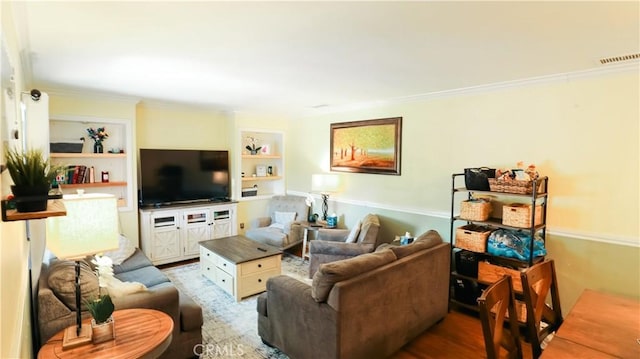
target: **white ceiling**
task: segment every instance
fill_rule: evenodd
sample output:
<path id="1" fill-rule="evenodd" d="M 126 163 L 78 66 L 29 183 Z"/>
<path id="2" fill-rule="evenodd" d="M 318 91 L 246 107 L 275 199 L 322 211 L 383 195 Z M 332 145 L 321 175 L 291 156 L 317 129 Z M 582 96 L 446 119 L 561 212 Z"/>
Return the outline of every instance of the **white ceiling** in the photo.
<path id="1" fill-rule="evenodd" d="M 24 51 L 27 81 L 33 88 L 111 94 L 143 100 L 185 103 L 232 111 L 285 111 L 302 114 L 360 104 L 400 99 L 478 86 L 602 68 L 599 58 L 640 53 L 640 2 L 362 2 L 91 2 L 16 2 L 13 7 L 16 25 Z"/>

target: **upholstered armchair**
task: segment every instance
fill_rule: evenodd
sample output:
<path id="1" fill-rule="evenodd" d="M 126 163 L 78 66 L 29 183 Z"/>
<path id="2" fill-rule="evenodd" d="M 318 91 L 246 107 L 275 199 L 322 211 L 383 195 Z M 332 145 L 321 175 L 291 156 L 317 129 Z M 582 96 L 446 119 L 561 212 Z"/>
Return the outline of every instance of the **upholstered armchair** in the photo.
<path id="1" fill-rule="evenodd" d="M 306 197 L 285 195 L 279 195 L 271 198 L 268 205 L 268 216 L 257 218 L 251 222 L 251 228 L 245 232 L 245 236 L 252 240 L 270 245 L 285 250 L 303 242 L 304 234 L 304 227 L 299 223 L 307 221 L 309 209 L 305 202 Z"/>
<path id="2" fill-rule="evenodd" d="M 310 241 L 310 263 L 309 276 L 311 279 L 321 264 L 354 257 L 362 254 L 372 252 L 381 244 L 387 242 L 378 238 L 380 224 L 378 216 L 374 214 L 368 214 L 350 230 L 344 229 L 319 229 L 316 240 Z"/>

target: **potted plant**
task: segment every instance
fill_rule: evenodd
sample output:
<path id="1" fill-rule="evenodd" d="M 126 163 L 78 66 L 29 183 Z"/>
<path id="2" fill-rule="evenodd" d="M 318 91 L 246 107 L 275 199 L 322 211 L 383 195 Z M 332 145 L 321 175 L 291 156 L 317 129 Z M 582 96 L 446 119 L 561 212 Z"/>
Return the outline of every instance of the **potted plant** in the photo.
<path id="1" fill-rule="evenodd" d="M 112 315 L 115 309 L 114 305 L 111 298 L 108 294 L 100 295 L 96 298 L 85 300 L 85 304 L 92 317 L 91 325 L 92 331 L 92 340 L 95 344 L 115 339 L 115 324 Z M 113 277 L 112 261 L 109 257 L 96 255 L 92 262 L 96 267 L 95 271 L 99 282 L 99 291 L 107 286 L 109 279 Z"/>
<path id="2" fill-rule="evenodd" d="M 91 325 L 92 331 L 92 342 L 96 344 L 110 340 L 115 339 L 115 324 L 112 315 L 115 308 L 110 296 L 107 293 L 96 298 L 85 301 L 86 306 L 92 317 Z"/>
<path id="3" fill-rule="evenodd" d="M 258 145 L 258 139 L 254 137 L 248 135 L 247 140 L 249 144 L 244 147 L 249 151 L 251 155 L 257 155 L 262 147 Z"/>
<path id="4" fill-rule="evenodd" d="M 14 183 L 11 187 L 12 192 L 15 198 L 16 208 L 18 212 L 33 212 L 46 210 L 49 190 L 52 182 L 55 178 L 58 168 L 52 167 L 48 159 L 45 159 L 41 149 L 30 149 L 25 152 L 21 152 L 14 148 L 5 150 L 6 166 Z"/>

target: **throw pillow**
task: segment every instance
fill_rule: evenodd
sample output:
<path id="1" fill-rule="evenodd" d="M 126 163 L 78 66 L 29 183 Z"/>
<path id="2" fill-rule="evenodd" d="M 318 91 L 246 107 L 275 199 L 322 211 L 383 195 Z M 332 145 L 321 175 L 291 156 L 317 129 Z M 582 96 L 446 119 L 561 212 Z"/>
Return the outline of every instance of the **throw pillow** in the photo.
<path id="1" fill-rule="evenodd" d="M 335 283 L 343 281 L 374 269 L 394 261 L 397 258 L 391 250 L 382 250 L 384 251 L 369 253 L 351 258 L 323 264 L 319 267 L 318 271 L 314 274 L 312 282 L 311 294 L 316 302 L 325 302 Z"/>
<path id="2" fill-rule="evenodd" d="M 50 265 L 47 283 L 53 292 L 70 310 L 74 311 L 78 308 L 76 307 L 75 270 L 75 261 L 56 260 Z M 84 303 L 85 299 L 98 297 L 99 291 L 98 277 L 91 269 L 89 265 L 84 261 L 80 261 L 80 269 L 81 305 L 81 310 L 87 310 Z"/>
<path id="3" fill-rule="evenodd" d="M 394 252 L 398 259 L 408 256 L 419 251 L 427 249 L 432 247 L 440 243 L 443 241 L 441 237 L 437 231 L 433 230 L 429 230 L 421 235 L 417 238 L 410 244 L 402 246 L 395 246 L 390 249 Z"/>
<path id="4" fill-rule="evenodd" d="M 112 259 L 114 265 L 120 265 L 124 261 L 130 257 L 135 252 L 136 248 L 130 240 L 121 234 L 119 237 L 119 248 L 115 250 L 106 252 L 103 253 L 103 256 L 106 256 Z"/>
<path id="5" fill-rule="evenodd" d="M 284 225 L 288 225 L 294 221 L 296 217 L 297 213 L 295 212 L 282 212 L 276 211 L 274 215 L 275 216 L 274 221 L 275 223 L 279 223 Z"/>
<path id="6" fill-rule="evenodd" d="M 125 296 L 134 293 L 147 291 L 147 287 L 143 284 L 138 282 L 124 282 L 114 277 L 107 279 L 106 288 L 109 294 L 112 298 L 116 298 Z"/>
<path id="7" fill-rule="evenodd" d="M 346 240 L 345 239 L 345 243 L 355 243 L 359 235 L 361 229 L 361 225 L 362 223 L 360 219 L 354 226 L 350 232 Z"/>

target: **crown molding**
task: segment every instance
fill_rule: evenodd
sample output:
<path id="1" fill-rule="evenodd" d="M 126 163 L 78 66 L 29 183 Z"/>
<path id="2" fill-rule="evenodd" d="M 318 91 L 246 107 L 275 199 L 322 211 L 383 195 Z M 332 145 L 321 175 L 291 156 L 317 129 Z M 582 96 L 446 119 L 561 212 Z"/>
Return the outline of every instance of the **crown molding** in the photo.
<path id="1" fill-rule="evenodd" d="M 541 76 L 523 79 L 500 82 L 462 88 L 417 94 L 374 101 L 364 102 L 334 107 L 323 107 L 318 109 L 311 117 L 321 115 L 367 109 L 404 103 L 426 101 L 435 99 L 491 92 L 496 91 L 513 88 L 519 88 L 536 85 L 558 82 L 565 82 L 579 79 L 603 76 L 612 74 L 628 72 L 635 72 L 640 73 L 640 60 L 633 60 L 623 64 L 608 64 L 585 70 Z"/>

